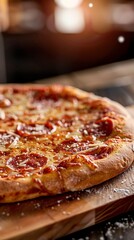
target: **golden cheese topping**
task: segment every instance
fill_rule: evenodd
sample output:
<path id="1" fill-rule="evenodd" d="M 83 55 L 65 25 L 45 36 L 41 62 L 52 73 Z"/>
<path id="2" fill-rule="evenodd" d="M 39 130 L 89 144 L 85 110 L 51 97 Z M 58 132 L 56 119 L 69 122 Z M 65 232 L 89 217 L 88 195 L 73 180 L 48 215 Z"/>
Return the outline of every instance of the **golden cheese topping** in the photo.
<path id="1" fill-rule="evenodd" d="M 95 160 L 104 158 L 111 154 L 114 149 L 114 146 L 119 144 L 120 140 L 119 134 L 121 130 L 119 126 L 123 126 L 123 118 L 112 109 L 105 99 L 94 99 L 90 98 L 90 95 L 81 98 L 73 94 L 67 93 L 63 87 L 63 91 L 55 91 L 48 87 L 40 88 L 22 89 L 16 87 L 12 88 L 1 90 L 0 95 L 0 177 L 14 178 L 49 172 L 59 168 L 66 168 L 70 166 L 79 166 L 84 160 L 93 171 L 96 167 Z"/>

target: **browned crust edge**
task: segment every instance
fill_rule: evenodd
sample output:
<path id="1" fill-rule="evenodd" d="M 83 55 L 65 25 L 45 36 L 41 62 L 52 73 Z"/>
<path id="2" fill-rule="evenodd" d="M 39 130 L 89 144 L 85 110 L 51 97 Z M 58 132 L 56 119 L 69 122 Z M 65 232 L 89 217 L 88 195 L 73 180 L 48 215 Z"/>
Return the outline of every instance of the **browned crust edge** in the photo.
<path id="1" fill-rule="evenodd" d="M 9 180 L 3 180 L 5 179 L 0 180 L 0 187 L 1 191 L 0 202 L 11 202 L 18 201 L 35 198 L 35 197 L 52 195 L 59 194 L 70 191 L 76 191 L 88 188 L 97 185 L 118 175 L 127 170 L 134 160 L 134 154 L 132 148 L 132 143 L 127 144 L 123 144 L 118 151 L 113 153 L 107 158 L 96 161 L 97 167 L 95 170 L 91 170 L 88 165 L 84 164 L 78 167 L 70 167 L 66 169 L 62 169 L 43 175 L 29 177 L 21 179 Z"/>
<path id="2" fill-rule="evenodd" d="M 132 119 L 125 108 L 119 104 L 106 98 L 105 98 L 120 114 L 124 116 L 126 122 L 125 127 L 123 130 L 124 131 L 132 136 L 132 141 L 122 143 L 116 151 L 111 154 L 106 158 L 100 160 L 96 160 L 97 167 L 95 170 L 91 170 L 87 164 L 83 164 L 74 168 L 69 166 L 66 170 L 62 168 L 57 171 L 53 171 L 52 173 L 48 173 L 44 175 L 35 176 L 24 178 L 19 178 L 14 180 L 0 179 L 0 202 L 12 202 L 24 200 L 33 198 L 41 196 L 45 196 L 63 193 L 64 192 L 81 190 L 98 184 L 110 179 L 125 171 L 132 164 L 134 160 L 134 153 L 133 149 L 134 145 L 134 125 Z M 89 94 L 73 87 L 69 87 L 61 86 L 53 85 L 55 86 L 50 86 L 53 90 L 58 89 L 58 91 L 63 91 L 63 89 L 69 93 L 73 94 L 82 98 L 89 96 L 94 99 L 102 99 L 101 97 L 95 96 L 93 93 Z M 14 84 L 9 86 L 0 86 L 0 89 L 10 88 L 14 87 L 26 89 L 30 89 L 31 87 L 36 89 L 40 88 L 45 88 L 45 85 L 30 85 L 22 86 Z"/>

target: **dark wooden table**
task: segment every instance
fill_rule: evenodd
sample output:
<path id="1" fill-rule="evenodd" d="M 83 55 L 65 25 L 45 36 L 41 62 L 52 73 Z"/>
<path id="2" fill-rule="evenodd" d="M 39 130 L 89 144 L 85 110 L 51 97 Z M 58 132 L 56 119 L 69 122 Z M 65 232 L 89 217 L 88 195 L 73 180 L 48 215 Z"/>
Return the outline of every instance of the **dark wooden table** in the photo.
<path id="1" fill-rule="evenodd" d="M 83 71 L 75 72 L 70 74 L 42 80 L 37 81 L 34 83 L 43 83 L 47 84 L 56 83 L 67 85 L 71 85 L 79 88 L 91 91 L 93 91 L 97 89 L 101 89 L 106 87 L 117 86 L 131 86 L 131 91 L 133 91 L 134 93 L 134 59 L 131 60 L 125 61 L 124 61 L 95 68 L 89 69 Z"/>
<path id="2" fill-rule="evenodd" d="M 58 239 L 59 240 L 133 240 L 134 238 L 134 211 L 133 211 L 125 214 L 123 214 L 114 218 L 104 222 L 90 227 L 75 233 L 69 235 L 65 237 Z"/>

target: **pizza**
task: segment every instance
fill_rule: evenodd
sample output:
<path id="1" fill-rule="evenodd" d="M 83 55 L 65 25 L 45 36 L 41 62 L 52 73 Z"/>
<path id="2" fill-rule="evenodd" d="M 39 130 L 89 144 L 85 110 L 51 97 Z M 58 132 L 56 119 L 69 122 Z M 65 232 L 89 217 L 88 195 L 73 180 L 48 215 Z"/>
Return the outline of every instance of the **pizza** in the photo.
<path id="1" fill-rule="evenodd" d="M 117 103 L 107 98 L 103 98 L 70 86 L 52 85 L 18 85 L 17 84 L 0 86 L 0 202 L 14 202 L 33 198 L 41 196 L 50 196 L 64 193 L 65 192 L 82 190 L 101 183 L 116 176 L 126 170 L 134 162 L 134 125 L 132 119 L 124 107 Z"/>

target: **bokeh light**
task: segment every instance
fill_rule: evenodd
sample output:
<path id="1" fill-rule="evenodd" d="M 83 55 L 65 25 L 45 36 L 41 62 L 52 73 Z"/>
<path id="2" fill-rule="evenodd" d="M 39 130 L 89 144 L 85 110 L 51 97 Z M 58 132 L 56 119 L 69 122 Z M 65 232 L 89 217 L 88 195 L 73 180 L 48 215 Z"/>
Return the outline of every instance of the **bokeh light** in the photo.
<path id="1" fill-rule="evenodd" d="M 119 44 L 120 43 L 124 43 L 125 41 L 125 37 L 123 36 L 119 36 L 118 39 Z"/>
<path id="2" fill-rule="evenodd" d="M 55 1 L 57 4 L 58 5 L 61 7 L 66 8 L 73 8 L 77 7 L 81 4 L 83 0 L 55 0 Z"/>
<path id="3" fill-rule="evenodd" d="M 89 3 L 88 5 L 90 9 L 91 8 L 93 7 L 93 3 Z"/>

